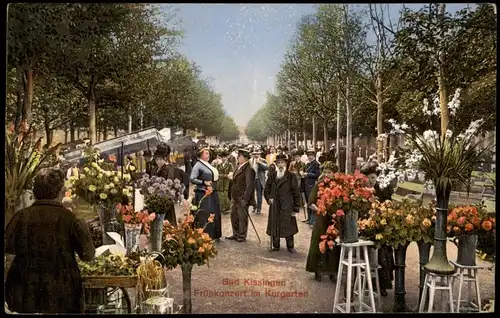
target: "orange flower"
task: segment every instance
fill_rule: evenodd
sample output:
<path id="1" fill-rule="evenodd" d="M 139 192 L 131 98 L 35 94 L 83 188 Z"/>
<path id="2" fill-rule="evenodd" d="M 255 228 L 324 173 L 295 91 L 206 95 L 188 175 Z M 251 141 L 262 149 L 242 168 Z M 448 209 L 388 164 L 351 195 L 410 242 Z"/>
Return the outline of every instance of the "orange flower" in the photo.
<path id="1" fill-rule="evenodd" d="M 197 231 L 200 235 L 201 234 L 203 233 L 203 228 L 198 228 Z"/>
<path id="2" fill-rule="evenodd" d="M 476 218 L 475 216 L 472 220 L 472 224 L 477 228 L 480 227 L 481 222 L 480 218 L 476 216 Z"/>
<path id="3" fill-rule="evenodd" d="M 213 191 L 212 187 L 207 187 L 205 191 L 205 196 L 207 196 L 211 195 Z"/>
<path id="4" fill-rule="evenodd" d="M 208 222 L 211 223 L 213 223 L 215 215 L 216 214 L 210 214 L 209 219 L 208 217 Z"/>
<path id="5" fill-rule="evenodd" d="M 465 226 L 465 231 L 469 232 L 473 231 L 474 227 L 471 223 L 467 223 Z"/>
<path id="6" fill-rule="evenodd" d="M 205 250 L 202 245 L 198 250 L 198 254 L 199 253 L 201 254 L 205 252 Z"/>
<path id="7" fill-rule="evenodd" d="M 459 225 L 463 225 L 466 221 L 466 220 L 465 216 L 460 217 L 457 221 L 457 222 Z"/>
<path id="8" fill-rule="evenodd" d="M 459 233 L 460 235 L 460 231 L 461 232 L 459 227 L 458 226 L 454 226 L 453 228 L 453 232 L 458 235 Z"/>
<path id="9" fill-rule="evenodd" d="M 451 233 L 451 226 L 447 226 L 447 232 L 450 233 Z"/>
<path id="10" fill-rule="evenodd" d="M 491 230 L 493 226 L 492 222 L 490 220 L 486 220 L 482 222 L 482 228 L 487 231 Z"/>
<path id="11" fill-rule="evenodd" d="M 194 222 L 194 216 L 192 215 L 188 215 L 188 217 L 186 219 L 187 222 L 190 223 Z"/>
<path id="12" fill-rule="evenodd" d="M 326 249 L 325 242 L 323 241 L 322 240 L 319 244 L 319 248 L 321 253 L 324 253 Z"/>

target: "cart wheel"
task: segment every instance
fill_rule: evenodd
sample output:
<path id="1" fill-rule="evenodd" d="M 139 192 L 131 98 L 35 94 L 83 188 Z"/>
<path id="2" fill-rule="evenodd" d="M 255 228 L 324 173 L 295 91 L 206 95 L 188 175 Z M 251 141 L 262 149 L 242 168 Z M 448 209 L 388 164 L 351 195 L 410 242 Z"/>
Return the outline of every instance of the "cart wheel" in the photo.
<path id="1" fill-rule="evenodd" d="M 107 289 L 106 294 L 107 305 L 115 305 L 120 314 L 128 314 L 132 313 L 132 307 L 130 298 L 128 293 L 126 289 L 121 287 L 112 287 Z"/>

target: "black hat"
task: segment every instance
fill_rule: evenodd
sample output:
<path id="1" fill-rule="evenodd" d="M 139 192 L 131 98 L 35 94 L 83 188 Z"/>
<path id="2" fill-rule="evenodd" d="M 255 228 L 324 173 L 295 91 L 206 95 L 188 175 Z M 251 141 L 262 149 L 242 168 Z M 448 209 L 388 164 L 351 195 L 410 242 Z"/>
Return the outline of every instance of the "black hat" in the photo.
<path id="1" fill-rule="evenodd" d="M 225 157 L 229 156 L 229 151 L 225 149 L 222 149 L 219 154 L 221 157 Z"/>
<path id="2" fill-rule="evenodd" d="M 377 167 L 378 169 L 378 164 L 376 161 L 372 160 L 366 163 L 360 168 L 360 172 L 365 175 L 374 174 L 378 174 Z"/>
<path id="3" fill-rule="evenodd" d="M 287 156 L 282 154 L 278 154 L 280 155 L 277 155 L 275 161 L 287 161 Z"/>
<path id="4" fill-rule="evenodd" d="M 168 144 L 162 143 L 158 145 L 156 150 L 154 154 L 155 157 L 160 157 L 165 158 L 170 155 L 171 150 L 170 147 L 171 146 L 166 145 Z"/>
<path id="5" fill-rule="evenodd" d="M 146 150 L 143 152 L 143 156 L 150 157 L 152 156 L 152 152 L 150 150 Z"/>
<path id="6" fill-rule="evenodd" d="M 242 148 L 238 149 L 238 156 L 240 156 L 240 155 L 248 159 L 250 158 L 250 152 L 248 150 L 244 149 L 240 149 Z"/>

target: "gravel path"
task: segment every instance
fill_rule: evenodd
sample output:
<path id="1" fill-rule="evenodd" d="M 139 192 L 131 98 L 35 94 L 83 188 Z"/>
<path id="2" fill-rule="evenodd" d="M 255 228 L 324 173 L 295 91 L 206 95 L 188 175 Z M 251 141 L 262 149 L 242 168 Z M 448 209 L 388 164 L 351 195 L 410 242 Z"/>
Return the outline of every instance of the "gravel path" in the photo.
<path id="1" fill-rule="evenodd" d="M 249 225 L 247 241 L 242 243 L 222 239 L 218 246 L 218 255 L 210 261 L 210 266 L 194 267 L 192 277 L 192 291 L 193 313 L 271 313 L 275 312 L 292 313 L 328 313 L 332 310 L 335 285 L 325 275 L 321 282 L 316 282 L 313 274 L 305 271 L 305 264 L 312 230 L 301 221 L 305 217 L 301 211 L 298 222 L 299 232 L 295 237 L 295 245 L 299 255 L 293 257 L 286 251 L 284 238 L 281 243 L 282 249 L 278 252 L 269 252 L 267 248 L 269 244 L 269 237 L 265 234 L 268 206 L 263 202 L 262 215 L 250 213 L 262 241 L 260 245 L 250 222 Z M 418 267 L 418 248 L 414 242 L 408 248 L 406 263 L 406 304 L 411 309 L 416 308 L 418 299 L 419 272 Z M 479 273 L 482 299 L 494 298 L 494 270 L 483 270 Z M 171 285 L 176 303 L 182 303 L 182 275 L 179 267 L 167 273 L 168 280 Z M 388 296 L 382 299 L 382 312 L 388 312 L 392 308 L 393 292 L 388 290 Z M 223 236 L 232 235 L 229 215 L 222 215 Z M 448 257 L 452 260 L 456 259 L 457 250 L 453 243 L 448 243 Z M 264 281 L 275 286 L 252 286 L 252 280 L 257 284 Z M 492 265 L 477 258 L 477 265 L 490 266 Z M 441 302 L 438 295 L 436 303 Z"/>

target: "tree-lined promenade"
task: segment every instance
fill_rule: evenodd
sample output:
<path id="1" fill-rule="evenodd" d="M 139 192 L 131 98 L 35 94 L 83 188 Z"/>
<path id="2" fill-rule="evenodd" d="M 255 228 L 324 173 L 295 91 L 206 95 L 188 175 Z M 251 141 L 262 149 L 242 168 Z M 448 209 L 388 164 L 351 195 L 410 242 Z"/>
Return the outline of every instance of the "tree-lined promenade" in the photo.
<path id="1" fill-rule="evenodd" d="M 99 139 L 107 139 L 110 132 L 116 137 L 120 131 L 131 131 L 153 126 L 158 128 L 171 127 L 202 131 L 206 136 L 218 136 L 222 141 L 237 139 L 239 134 L 234 120 L 227 115 L 223 107 L 220 94 L 216 92 L 210 79 L 202 74 L 201 68 L 178 52 L 183 33 L 178 26 L 176 15 L 156 5 L 136 4 L 18 4 L 8 5 L 8 23 L 7 106 L 6 111 L 7 121 L 15 122 L 15 128 L 24 119 L 39 132 L 44 132 L 46 144 L 51 144 L 54 131 L 66 131 L 69 141 L 74 141 L 82 130 L 94 144 Z"/>
<path id="2" fill-rule="evenodd" d="M 429 112 L 441 113 L 441 131 L 446 131 L 449 119 L 448 104 L 457 88 L 461 89 L 462 103 L 453 120 L 455 129 L 462 132 L 471 121 L 483 118 L 488 120 L 481 128 L 483 132 L 494 131 L 496 102 L 495 96 L 496 78 L 496 19 L 495 6 L 490 4 L 472 5 L 453 13 L 449 13 L 445 4 L 430 4 L 417 11 L 404 8 L 397 19 L 389 15 L 389 5 L 372 5 L 362 6 L 331 4 L 322 4 L 314 14 L 304 16 L 298 25 L 277 77 L 276 94 L 268 93 L 267 101 L 251 119 L 246 130 L 250 139 L 285 145 L 290 141 L 296 143 L 311 140 L 314 145 L 319 141 L 336 140 L 336 144 L 346 145 L 346 153 L 352 153 L 352 138 L 361 136 L 373 140 L 378 139 L 377 149 L 379 154 L 386 145 L 393 144 L 386 135 L 390 130 L 389 118 L 413 127 L 420 133 L 430 128 L 424 121 L 422 111 L 424 98 L 432 98 Z"/>

